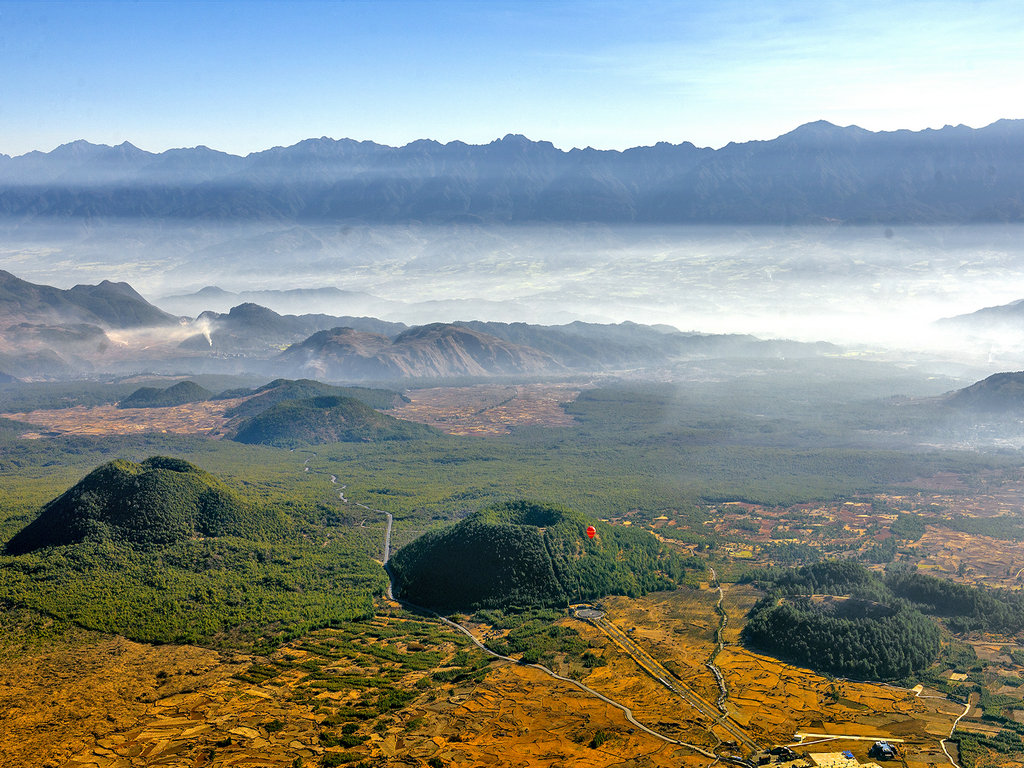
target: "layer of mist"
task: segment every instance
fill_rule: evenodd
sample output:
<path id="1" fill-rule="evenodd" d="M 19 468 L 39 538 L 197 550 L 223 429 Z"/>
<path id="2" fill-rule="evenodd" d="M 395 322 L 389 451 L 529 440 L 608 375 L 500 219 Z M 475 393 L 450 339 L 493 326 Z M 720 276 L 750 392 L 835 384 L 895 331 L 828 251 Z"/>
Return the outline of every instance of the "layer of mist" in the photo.
<path id="1" fill-rule="evenodd" d="M 106 279 L 128 282 L 161 308 L 193 317 L 204 309 L 223 311 L 246 300 L 283 312 L 367 316 L 413 324 L 461 319 L 554 324 L 574 321 L 664 323 L 683 330 L 737 333 L 945 354 L 1009 365 L 1020 359 L 1021 340 L 1005 332 L 963 341 L 954 330 L 932 326 L 938 319 L 1024 298 L 1024 249 L 1020 226 L 892 227 L 723 227 L 419 225 L 321 227 L 80 221 L 51 225 L 21 223 L 1 228 L 0 267 L 25 279 L 63 287 Z M 195 298 L 188 295 L 208 286 L 220 288 Z M 295 289 L 338 289 L 296 293 Z"/>

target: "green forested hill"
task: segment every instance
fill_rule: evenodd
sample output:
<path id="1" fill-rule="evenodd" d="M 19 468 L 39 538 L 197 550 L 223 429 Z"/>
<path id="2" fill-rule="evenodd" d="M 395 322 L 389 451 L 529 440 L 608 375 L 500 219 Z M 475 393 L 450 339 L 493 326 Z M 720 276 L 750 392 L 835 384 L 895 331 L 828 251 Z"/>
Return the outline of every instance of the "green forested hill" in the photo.
<path id="1" fill-rule="evenodd" d="M 273 450 L 219 441 L 201 454 L 231 485 L 181 459 L 158 457 L 136 463 L 120 459 L 101 466 L 45 506 L 33 522 L 26 522 L 50 485 L 0 468 L 0 510 L 5 538 L 14 534 L 7 548 L 0 550 L 0 605 L 26 608 L 86 627 L 146 642 L 198 643 L 244 647 L 373 614 L 373 596 L 383 594 L 387 577 L 372 557 L 380 551 L 379 527 L 351 527 L 337 519 L 335 509 L 318 504 L 320 479 L 296 470 L 295 456 L 281 451 L 283 462 L 273 462 Z M 132 436 L 121 452 L 136 456 L 140 442 L 179 451 L 185 443 L 177 437 Z M 63 470 L 63 488 L 75 476 Z M 298 474 L 298 483 L 280 485 Z"/>
<path id="2" fill-rule="evenodd" d="M 181 459 L 153 457 L 140 463 L 119 459 L 100 466 L 67 491 L 45 505 L 37 518 L 22 529 L 7 544 L 7 553 L 18 554 L 50 546 L 59 546 L 84 541 L 106 541 L 146 547 L 167 545 L 195 537 L 236 536 L 258 539 L 283 531 L 283 521 L 275 514 L 247 503 L 214 476 Z"/>
<path id="3" fill-rule="evenodd" d="M 747 578 L 757 583 L 769 593 L 752 608 L 741 636 L 746 643 L 758 649 L 804 666 L 832 674 L 873 680 L 902 678 L 924 669 L 934 660 L 939 650 L 940 628 L 912 605 L 895 597 L 883 578 L 851 560 L 822 561 L 796 569 L 769 569 L 750 573 Z"/>
<path id="4" fill-rule="evenodd" d="M 348 397 L 361 401 L 372 408 L 384 410 L 395 407 L 407 399 L 399 393 L 391 390 L 362 387 L 339 387 L 308 379 L 291 380 L 287 379 L 277 379 L 254 390 L 231 390 L 220 393 L 216 399 L 254 395 L 226 412 L 227 417 L 242 419 L 250 418 L 259 414 L 282 402 L 320 397 Z"/>
<path id="5" fill-rule="evenodd" d="M 117 407 L 122 409 L 135 408 L 169 407 L 208 400 L 212 397 L 213 393 L 192 381 L 182 381 L 164 389 L 153 387 L 143 387 L 136 390 L 118 403 Z"/>
<path id="6" fill-rule="evenodd" d="M 464 608 L 557 605 L 613 594 L 639 595 L 657 588 L 672 588 L 683 574 L 684 560 L 662 549 L 657 540 L 647 532 L 593 522 L 599 533 L 592 541 L 586 537 L 587 520 L 580 513 L 542 504 L 522 501 L 501 504 L 476 512 L 450 528 L 426 534 L 399 551 L 389 563 L 400 595 L 411 602 L 439 608 Z"/>
<path id="7" fill-rule="evenodd" d="M 438 432 L 429 426 L 398 419 L 376 411 L 361 401 L 348 397 L 326 396 L 297 400 L 283 401 L 239 424 L 234 440 L 241 443 L 283 446 L 345 442 L 373 442 L 414 439 L 434 436 Z"/>

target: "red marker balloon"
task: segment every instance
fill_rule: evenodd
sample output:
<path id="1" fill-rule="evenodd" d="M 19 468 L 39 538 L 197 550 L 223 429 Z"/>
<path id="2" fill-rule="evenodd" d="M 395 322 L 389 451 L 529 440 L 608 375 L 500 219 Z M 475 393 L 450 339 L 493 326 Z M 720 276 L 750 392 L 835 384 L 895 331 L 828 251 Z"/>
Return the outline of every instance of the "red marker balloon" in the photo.
<path id="1" fill-rule="evenodd" d="M 587 535 L 591 539 L 595 538 L 596 533 L 596 529 L 593 525 L 587 527 L 586 531 Z"/>

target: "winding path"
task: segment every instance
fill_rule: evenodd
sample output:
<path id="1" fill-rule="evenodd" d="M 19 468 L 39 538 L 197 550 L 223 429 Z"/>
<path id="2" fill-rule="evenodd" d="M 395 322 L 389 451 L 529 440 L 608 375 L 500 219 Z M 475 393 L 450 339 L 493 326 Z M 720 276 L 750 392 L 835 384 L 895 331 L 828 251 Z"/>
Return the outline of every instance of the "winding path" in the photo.
<path id="1" fill-rule="evenodd" d="M 627 720 L 636 727 L 653 736 L 668 743 L 684 746 L 710 758 L 717 759 L 717 755 L 700 747 L 664 735 L 637 721 L 634 717 L 631 709 L 599 692 L 579 681 L 556 673 L 543 665 L 537 664 L 525 665 L 513 658 L 499 654 L 490 649 L 477 639 L 468 628 L 430 610 L 398 599 L 400 604 L 417 612 L 430 614 L 449 626 L 464 634 L 481 650 L 491 656 L 508 662 L 537 669 L 555 679 L 569 683 L 611 705 L 623 712 Z"/>
<path id="2" fill-rule="evenodd" d="M 587 618 L 587 620 L 605 633 L 645 671 L 666 688 L 687 702 L 691 707 L 727 732 L 753 754 L 760 752 L 760 746 L 748 735 L 744 729 L 727 715 L 722 715 L 709 703 L 682 682 L 617 626 L 603 617 Z M 724 759 L 730 759 L 725 756 L 720 756 Z"/>
<path id="3" fill-rule="evenodd" d="M 967 715 L 972 706 L 971 695 L 969 695 L 964 711 L 957 717 L 952 726 L 948 737 L 944 738 L 940 740 L 940 746 L 954 768 L 961 768 L 948 751 L 946 744 L 947 739 L 952 737 L 961 719 Z"/>
<path id="4" fill-rule="evenodd" d="M 715 610 L 719 615 L 720 621 L 716 631 L 716 648 L 705 665 L 714 675 L 719 688 L 720 694 L 716 703 L 718 710 L 724 714 L 729 714 L 725 705 L 728 696 L 728 691 L 724 677 L 720 670 L 714 663 L 717 656 L 724 648 L 724 630 L 727 623 L 728 617 L 723 607 L 724 593 L 716 572 L 714 568 L 709 566 L 710 571 L 719 595 Z"/>
<path id="5" fill-rule="evenodd" d="M 342 492 L 338 496 L 343 503 L 354 505 L 368 511 L 385 515 L 387 524 L 383 548 L 383 565 L 388 577 L 387 598 L 414 612 L 430 615 L 469 638 L 475 646 L 485 653 L 500 660 L 519 665 L 532 667 L 557 680 L 571 684 L 591 695 L 620 710 L 628 722 L 651 736 L 668 743 L 685 747 L 716 761 L 725 759 L 734 762 L 740 762 L 728 756 L 720 756 L 699 746 L 666 736 L 636 720 L 631 709 L 579 681 L 559 674 L 540 664 L 525 665 L 511 657 L 499 654 L 489 648 L 476 638 L 468 628 L 429 609 L 394 597 L 393 576 L 389 567 L 393 518 L 391 514 L 345 498 Z M 314 453 L 304 464 L 304 472 L 310 472 L 309 462 L 318 455 Z M 332 474 L 330 478 L 332 484 L 337 484 L 337 477 Z"/>

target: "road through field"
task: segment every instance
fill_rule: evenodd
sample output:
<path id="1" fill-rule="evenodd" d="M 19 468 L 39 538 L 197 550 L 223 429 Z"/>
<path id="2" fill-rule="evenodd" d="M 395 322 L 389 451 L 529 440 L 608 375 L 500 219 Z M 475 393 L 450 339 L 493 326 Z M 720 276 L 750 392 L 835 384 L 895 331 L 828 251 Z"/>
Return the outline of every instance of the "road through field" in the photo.
<path id="1" fill-rule="evenodd" d="M 704 716 L 716 723 L 731 735 L 752 754 L 759 752 L 761 748 L 745 731 L 739 724 L 719 712 L 716 707 L 705 700 L 680 681 L 668 670 L 618 627 L 604 617 L 586 618 L 586 620 L 606 634 L 612 641 L 634 659 L 638 666 L 657 680 L 662 685 L 685 701 Z"/>
<path id="2" fill-rule="evenodd" d="M 344 503 L 354 505 L 368 511 L 383 514 L 386 518 L 387 524 L 383 548 L 383 562 L 388 578 L 387 597 L 415 613 L 428 614 L 465 635 L 482 651 L 492 657 L 515 664 L 521 664 L 519 660 L 496 653 L 478 640 L 468 628 L 427 608 L 394 598 L 392 573 L 387 566 L 390 556 L 393 516 L 388 512 L 371 508 L 364 504 L 346 499 L 343 494 L 338 497 Z M 579 681 L 560 675 L 540 664 L 525 665 L 541 671 L 552 678 L 572 685 L 620 710 L 628 721 L 637 728 L 660 740 L 688 748 L 715 761 L 724 760 L 735 762 L 730 756 L 720 756 L 699 746 L 666 736 L 636 720 L 630 708 L 614 700 Z M 306 460 L 303 466 L 306 472 L 310 472 L 309 463 L 317 454 L 313 453 L 312 457 Z M 335 475 L 330 475 L 331 484 L 337 484 L 337 479 Z"/>

